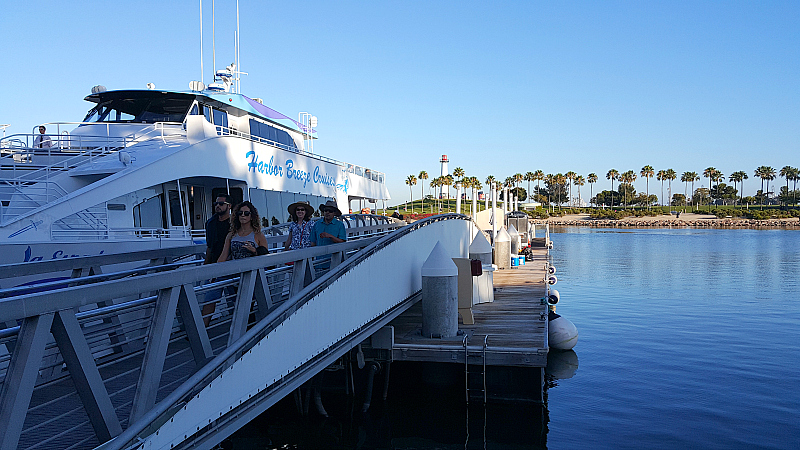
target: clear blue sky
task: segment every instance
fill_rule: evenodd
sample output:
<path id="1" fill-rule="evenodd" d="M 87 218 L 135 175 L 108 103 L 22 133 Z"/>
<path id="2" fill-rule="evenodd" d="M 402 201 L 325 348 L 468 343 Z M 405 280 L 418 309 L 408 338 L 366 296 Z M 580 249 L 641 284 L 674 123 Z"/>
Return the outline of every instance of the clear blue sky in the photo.
<path id="1" fill-rule="evenodd" d="M 648 164 L 657 169 L 699 172 L 712 165 L 726 174 L 746 170 L 745 194 L 753 194 L 761 183 L 752 176 L 756 166 L 800 166 L 800 1 L 628 1 L 512 2 L 433 1 L 290 2 L 241 0 L 241 69 L 250 73 L 242 79 L 243 92 L 292 117 L 305 110 L 319 117 L 317 153 L 384 171 L 395 203 L 409 198 L 405 178 L 422 170 L 438 176 L 440 155 L 449 155 L 451 170 L 459 165 L 470 176 L 502 178 L 527 171 L 597 173 L 601 178 L 594 190 L 610 188 L 604 174 L 611 168 L 637 171 Z M 187 89 L 189 81 L 200 78 L 199 1 L 34 1 L 5 2 L 0 40 L 3 86 L 0 90 L 0 123 L 11 123 L 8 134 L 28 132 L 40 122 L 81 120 L 90 104 L 81 100 L 98 83 L 111 89 L 144 87 L 149 81 L 164 89 Z M 217 0 L 217 68 L 233 62 L 235 0 Z M 212 75 L 211 0 L 204 0 L 205 82 Z M 634 185 L 644 192 L 643 178 Z"/>

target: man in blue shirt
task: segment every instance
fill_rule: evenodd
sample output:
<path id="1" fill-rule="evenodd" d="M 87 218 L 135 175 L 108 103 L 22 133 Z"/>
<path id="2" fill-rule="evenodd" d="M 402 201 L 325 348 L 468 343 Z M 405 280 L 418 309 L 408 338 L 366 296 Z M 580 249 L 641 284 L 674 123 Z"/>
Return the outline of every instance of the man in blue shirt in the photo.
<path id="1" fill-rule="evenodd" d="M 328 201 L 320 206 L 320 210 L 323 214 L 323 219 L 316 221 L 311 231 L 310 242 L 312 246 L 323 245 L 328 245 L 347 241 L 347 236 L 344 224 L 335 218 L 341 216 L 341 212 L 334 201 Z"/>

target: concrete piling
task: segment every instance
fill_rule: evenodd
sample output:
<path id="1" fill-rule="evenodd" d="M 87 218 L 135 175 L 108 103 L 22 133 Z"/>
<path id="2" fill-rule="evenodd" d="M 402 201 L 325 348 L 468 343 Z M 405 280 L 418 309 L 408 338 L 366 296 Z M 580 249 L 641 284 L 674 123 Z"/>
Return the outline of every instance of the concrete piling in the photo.
<path id="1" fill-rule="evenodd" d="M 436 337 L 445 338 L 455 336 L 458 330 L 458 268 L 445 251 L 443 246 L 437 242 L 421 269 L 422 281 L 422 336 L 427 337 Z"/>
<path id="2" fill-rule="evenodd" d="M 494 253 L 494 264 L 500 269 L 506 269 L 511 268 L 511 237 L 503 226 L 497 233 L 495 238 Z"/>

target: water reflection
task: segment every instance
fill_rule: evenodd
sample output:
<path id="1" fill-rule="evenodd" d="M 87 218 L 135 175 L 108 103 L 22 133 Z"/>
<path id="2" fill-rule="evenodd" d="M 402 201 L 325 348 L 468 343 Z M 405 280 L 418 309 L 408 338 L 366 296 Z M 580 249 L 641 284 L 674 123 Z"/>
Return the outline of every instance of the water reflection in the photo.
<path id="1" fill-rule="evenodd" d="M 555 379 L 568 379 L 573 377 L 577 370 L 579 364 L 577 355 L 574 350 L 558 351 L 551 350 L 548 354 L 547 361 L 547 365 L 545 371 L 546 375 Z"/>
<path id="2" fill-rule="evenodd" d="M 527 448 L 546 449 L 549 416 L 546 404 L 510 398 L 491 400 L 492 395 L 501 393 L 501 389 L 489 387 L 490 403 L 484 404 L 482 396 L 474 397 L 466 404 L 463 366 L 459 364 L 431 364 L 394 362 L 392 367 L 388 398 L 382 401 L 382 383 L 376 382 L 372 404 L 367 412 L 361 413 L 364 395 L 363 386 L 354 373 L 356 394 L 348 395 L 336 386 L 336 380 L 323 389 L 323 402 L 329 416 L 324 418 L 312 412 L 303 418 L 290 395 L 222 443 L 224 448 L 233 450 L 255 448 L 338 449 L 509 449 Z M 534 371 L 514 373 L 489 373 L 489 378 L 509 384 L 526 383 L 531 387 L 540 383 Z"/>

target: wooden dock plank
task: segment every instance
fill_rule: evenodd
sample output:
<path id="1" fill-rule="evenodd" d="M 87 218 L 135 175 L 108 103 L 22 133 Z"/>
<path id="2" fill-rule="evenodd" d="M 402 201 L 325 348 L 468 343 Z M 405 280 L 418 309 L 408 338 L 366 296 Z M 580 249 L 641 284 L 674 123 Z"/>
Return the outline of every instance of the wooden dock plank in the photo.
<path id="1" fill-rule="evenodd" d="M 545 345 L 547 306 L 540 301 L 545 295 L 544 279 L 547 250 L 543 248 L 534 248 L 534 259 L 522 266 L 494 272 L 495 302 L 474 305 L 472 309 L 475 323 L 471 325 L 463 325 L 460 320 L 459 329 L 469 335 L 469 364 L 482 363 L 482 356 L 484 337 L 488 335 L 486 361 L 487 365 L 534 367 L 545 367 L 548 350 Z M 428 339 L 421 336 L 422 307 L 420 301 L 389 324 L 395 328 L 395 348 L 392 353 L 395 360 L 464 363 L 463 336 L 446 339 Z"/>

